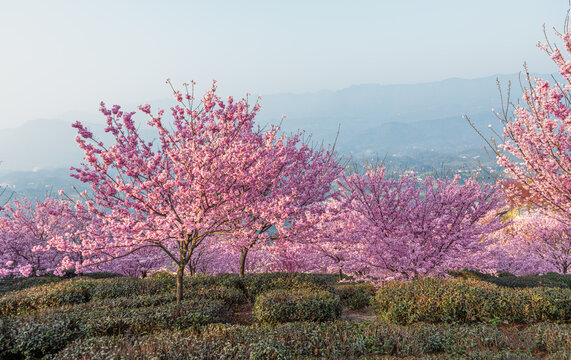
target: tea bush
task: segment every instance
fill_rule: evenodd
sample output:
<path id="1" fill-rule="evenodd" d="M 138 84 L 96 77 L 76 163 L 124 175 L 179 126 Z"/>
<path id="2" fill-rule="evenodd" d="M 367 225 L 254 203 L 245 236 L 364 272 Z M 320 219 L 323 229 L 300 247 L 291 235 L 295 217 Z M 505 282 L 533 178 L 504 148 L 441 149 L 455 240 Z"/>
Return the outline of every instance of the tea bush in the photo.
<path id="1" fill-rule="evenodd" d="M 549 273 L 541 275 L 530 275 L 518 276 L 508 273 L 500 273 L 496 276 L 482 273 L 472 270 L 466 270 L 462 271 L 451 271 L 449 275 L 466 279 L 475 279 L 493 283 L 500 286 L 514 288 L 543 287 L 566 288 L 571 289 L 571 274 L 565 274 Z"/>
<path id="2" fill-rule="evenodd" d="M 502 333 L 498 328 L 484 324 L 470 325 L 440 325 L 418 324 L 411 326 L 403 326 L 378 322 L 357 324 L 348 322 L 300 322 L 287 324 L 246 326 L 232 325 L 208 325 L 199 330 L 186 330 L 182 332 L 159 332 L 135 338 L 127 335 L 116 337 L 101 337 L 78 340 L 57 354 L 57 359 L 65 360 L 82 358 L 85 354 L 90 354 L 90 359 L 145 359 L 158 358 L 163 360 L 188 359 L 302 359 L 311 358 L 324 359 L 385 358 L 385 356 L 422 358 L 429 359 L 534 359 L 528 354 L 539 351 L 533 343 L 511 346 L 510 338 Z M 559 359 L 561 354 L 569 354 L 570 347 L 546 354 L 548 358 Z M 569 329 L 569 325 L 553 325 L 562 330 Z"/>
<path id="3" fill-rule="evenodd" d="M 395 282 L 386 284 L 378 290 L 375 300 L 378 313 L 380 317 L 388 321 L 404 324 L 409 324 L 420 321 L 436 323 L 441 322 L 458 322 L 465 323 L 486 321 L 512 323 L 531 323 L 548 320 L 568 322 L 571 318 L 571 290 L 554 288 L 548 289 L 542 288 L 513 289 L 500 287 L 493 284 L 475 280 L 456 279 L 423 278 L 407 282 Z"/>
<path id="4" fill-rule="evenodd" d="M 83 281 L 64 281 L 66 282 L 50 283 L 39 286 L 9 293 L 0 298 L 0 314 L 5 315 L 14 315 L 26 313 L 36 310 L 86 302 L 90 300 L 89 282 Z"/>
<path id="5" fill-rule="evenodd" d="M 285 290 L 273 290 L 262 294 L 257 297 L 253 309 L 253 314 L 257 321 L 261 323 L 268 323 L 272 324 L 297 321 L 325 321 L 337 319 L 341 312 L 341 305 L 339 296 L 330 292 L 322 290 L 305 289 Z"/>
<path id="6" fill-rule="evenodd" d="M 251 301 L 255 301 L 256 297 L 259 295 L 272 290 L 285 289 L 302 289 L 331 290 L 332 285 L 336 283 L 336 276 L 328 274 L 284 273 L 275 272 L 271 273 L 262 273 L 246 274 L 243 279 L 244 289 Z"/>
<path id="7" fill-rule="evenodd" d="M 361 309 L 370 305 L 376 292 L 376 287 L 369 283 L 361 283 L 357 284 L 343 284 L 335 285 L 333 289 L 335 293 L 336 293 L 340 296 L 341 304 L 354 310 Z"/>
<path id="8" fill-rule="evenodd" d="M 6 353 L 16 357 L 37 358 L 55 352 L 64 347 L 77 338 L 86 338 L 104 336 L 114 336 L 127 334 L 136 335 L 143 335 L 162 330 L 179 330 L 198 327 L 210 323 L 222 321 L 227 312 L 225 302 L 218 300 L 184 300 L 180 307 L 173 302 L 162 305 L 143 307 L 125 307 L 126 302 L 120 303 L 116 301 L 106 304 L 89 303 L 69 308 L 43 312 L 11 318 L 0 324 L 3 331 L 0 337 L 0 354 Z M 10 358 L 6 356 L 0 358 Z"/>

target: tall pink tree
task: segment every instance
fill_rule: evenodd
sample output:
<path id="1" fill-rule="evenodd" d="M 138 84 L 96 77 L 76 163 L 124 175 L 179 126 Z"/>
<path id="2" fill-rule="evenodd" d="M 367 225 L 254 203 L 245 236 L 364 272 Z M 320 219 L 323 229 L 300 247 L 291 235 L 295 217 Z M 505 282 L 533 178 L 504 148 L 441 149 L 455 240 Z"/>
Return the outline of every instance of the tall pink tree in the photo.
<path id="1" fill-rule="evenodd" d="M 122 112 L 119 106 L 108 108 L 102 103 L 101 111 L 107 119 L 107 130 L 114 138 L 114 143 L 107 147 L 79 122 L 74 125 L 79 131 L 78 144 L 86 152 L 82 168 L 72 168 L 74 177 L 90 185 L 93 192 L 93 200 L 87 202 L 88 212 L 101 219 L 93 233 L 113 234 L 89 238 L 81 245 L 89 259 L 88 265 L 128 256 L 147 248 L 158 248 L 170 258 L 177 268 L 177 302 L 181 301 L 183 294 L 183 280 L 185 269 L 190 264 L 195 250 L 208 241 L 221 241 L 230 237 L 242 239 L 250 235 L 259 236 L 267 230 L 269 224 L 278 228 L 283 227 L 283 223 L 309 196 L 296 197 L 296 193 L 284 194 L 310 183 L 312 177 L 302 178 L 294 172 L 304 168 L 326 170 L 318 165 L 337 167 L 335 162 L 319 162 L 322 158 L 329 161 L 330 155 L 325 152 L 311 150 L 301 142 L 298 135 L 290 136 L 278 135 L 278 128 L 272 127 L 268 130 L 259 129 L 253 121 L 260 105 L 250 105 L 246 98 L 236 101 L 231 97 L 224 101 L 216 95 L 216 86 L 207 92 L 195 108 L 192 92 L 186 84 L 186 94 L 174 91 L 178 104 L 171 108 L 172 124 L 163 120 L 164 111 L 160 110 L 154 116 L 149 105 L 139 106 L 140 111 L 149 116 L 148 125 L 156 131 L 157 139 L 153 142 L 143 139 L 133 118 L 134 112 Z M 323 195 L 319 188 L 309 187 L 308 193 L 315 192 L 316 199 Z M 318 170 L 300 174 L 318 176 Z"/>
<path id="2" fill-rule="evenodd" d="M 240 252 L 239 273 L 243 277 L 246 267 L 246 262 L 249 251 L 260 246 L 270 249 L 273 253 L 284 252 L 284 247 L 294 247 L 292 240 L 288 239 L 291 228 L 310 214 L 317 214 L 323 211 L 322 203 L 332 195 L 332 184 L 340 175 L 343 168 L 335 157 L 335 153 L 323 148 L 312 148 L 301 140 L 301 133 L 277 137 L 278 128 L 273 128 L 265 134 L 264 142 L 271 145 L 257 144 L 256 166 L 249 168 L 247 173 L 241 175 L 250 186 L 243 190 L 251 199 L 243 209 L 242 215 L 238 220 L 239 226 L 226 240 Z"/>
<path id="3" fill-rule="evenodd" d="M 352 231 L 348 234 L 356 252 L 349 258 L 353 266 L 361 270 L 355 273 L 379 281 L 401 278 L 412 278 L 424 275 L 440 275 L 451 269 L 460 269 L 476 265 L 477 257 L 473 256 L 485 248 L 484 235 L 503 227 L 497 208 L 502 204 L 502 197 L 494 186 L 478 183 L 471 178 L 462 184 L 457 176 L 453 179 L 417 178 L 412 175 L 387 176 L 383 167 L 372 167 L 363 174 L 355 173 L 344 176 L 340 184 L 346 211 L 341 221 L 349 223 Z"/>
<path id="4" fill-rule="evenodd" d="M 502 166 L 509 181 L 503 182 L 504 191 L 511 200 L 518 200 L 523 204 L 531 204 L 537 209 L 545 209 L 548 214 L 555 216 L 561 221 L 571 224 L 571 119 L 570 115 L 571 85 L 571 62 L 564 57 L 571 55 L 571 28 L 567 28 L 564 34 L 556 33 L 560 40 L 561 48 L 546 38 L 546 42 L 538 44 L 554 61 L 563 80 L 559 82 L 554 79 L 549 81 L 537 77 L 532 78 L 526 68 L 523 92 L 523 101 L 515 104 L 510 101 L 508 92 L 507 100 L 502 98 L 502 109 L 497 114 L 504 127 L 502 140 L 486 141 L 497 157 L 497 163 Z"/>

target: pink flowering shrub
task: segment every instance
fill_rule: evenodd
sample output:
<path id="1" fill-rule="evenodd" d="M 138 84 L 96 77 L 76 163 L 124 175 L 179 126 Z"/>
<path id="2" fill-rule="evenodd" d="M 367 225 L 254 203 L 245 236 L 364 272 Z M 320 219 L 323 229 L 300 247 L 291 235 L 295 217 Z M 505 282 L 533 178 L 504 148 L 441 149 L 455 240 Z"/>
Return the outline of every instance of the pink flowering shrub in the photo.
<path id="1" fill-rule="evenodd" d="M 364 278 L 379 282 L 402 278 L 407 279 L 427 275 L 443 275 L 448 270 L 477 266 L 482 260 L 480 256 L 472 256 L 486 250 L 485 235 L 503 227 L 498 210 L 504 199 L 495 186 L 481 185 L 471 178 L 461 185 L 458 176 L 451 180 L 430 178 L 418 179 L 411 175 L 402 175 L 398 177 L 388 177 L 384 168 L 374 167 L 361 174 L 356 173 L 345 175 L 339 183 L 341 190 L 341 203 L 332 205 L 338 209 L 330 212 L 331 217 L 326 219 L 321 234 L 316 234 L 314 247 L 330 258 L 337 258 L 337 265 L 358 278 Z"/>

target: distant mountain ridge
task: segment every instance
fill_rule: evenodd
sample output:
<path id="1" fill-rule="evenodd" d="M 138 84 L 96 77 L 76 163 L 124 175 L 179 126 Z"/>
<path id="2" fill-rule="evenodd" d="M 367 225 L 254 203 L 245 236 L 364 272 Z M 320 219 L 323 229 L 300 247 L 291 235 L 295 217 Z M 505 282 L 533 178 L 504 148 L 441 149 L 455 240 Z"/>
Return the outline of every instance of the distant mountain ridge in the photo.
<path id="1" fill-rule="evenodd" d="M 282 114 L 286 115 L 282 128 L 286 132 L 304 129 L 314 142 L 330 144 L 335 140 L 339 125 L 340 131 L 336 146 L 341 153 L 355 157 L 372 156 L 406 156 L 410 159 L 422 156 L 425 165 L 439 166 L 442 159 L 455 159 L 460 156 L 469 157 L 482 153 L 483 142 L 461 116 L 467 114 L 487 134 L 487 124 L 499 125 L 490 109 L 500 107 L 500 98 L 496 83 L 498 77 L 505 91 L 509 80 L 512 85 L 512 99 L 521 98 L 517 73 L 474 79 L 449 79 L 437 82 L 409 85 L 385 85 L 371 84 L 357 85 L 335 91 L 330 90 L 301 94 L 275 94 L 262 96 L 262 109 L 257 118 L 260 124 L 280 122 Z M 69 122 L 55 119 L 32 120 L 17 128 L 0 130 L 0 182 L 4 182 L 2 175 L 14 171 L 23 171 L 67 169 L 72 165 L 79 165 L 83 154 L 74 140 L 77 134 Z M 102 122 L 87 124 L 91 131 L 103 140 L 109 139 Z M 151 103 L 154 109 L 171 107 L 175 102 L 163 99 Z M 440 154 L 431 161 L 430 154 Z M 147 132 L 145 137 L 152 137 L 153 132 Z M 135 109 L 135 106 L 126 106 L 127 110 Z"/>

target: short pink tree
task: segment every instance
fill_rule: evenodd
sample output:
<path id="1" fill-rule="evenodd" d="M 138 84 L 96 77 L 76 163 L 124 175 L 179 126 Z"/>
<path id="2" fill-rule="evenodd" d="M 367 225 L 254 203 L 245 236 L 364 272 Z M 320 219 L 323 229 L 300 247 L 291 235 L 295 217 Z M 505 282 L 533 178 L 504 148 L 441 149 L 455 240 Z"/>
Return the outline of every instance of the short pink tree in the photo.
<path id="1" fill-rule="evenodd" d="M 67 261 L 74 263 L 81 259 L 81 254 L 70 249 L 57 248 L 50 245 L 52 241 L 62 241 L 68 244 L 79 242 L 78 231 L 85 226 L 85 218 L 78 214 L 69 202 L 47 197 L 43 200 L 34 202 L 24 199 L 12 201 L 4 206 L 0 214 L 0 275 L 12 275 L 33 276 L 50 273 L 61 275 L 67 270 L 73 270 L 66 266 Z"/>
<path id="2" fill-rule="evenodd" d="M 347 234 L 355 252 L 351 256 L 350 261 L 353 267 L 360 270 L 353 274 L 378 281 L 400 278 L 408 279 L 424 275 L 442 275 L 448 270 L 477 266 L 477 257 L 471 256 L 485 249 L 484 236 L 503 227 L 499 214 L 494 214 L 502 203 L 502 196 L 493 185 L 479 184 L 471 178 L 462 184 L 457 176 L 453 180 L 430 178 L 419 179 L 412 175 L 389 177 L 383 167 L 372 167 L 363 174 L 355 173 L 345 176 L 340 183 L 343 199 L 346 209 L 344 217 L 339 220 L 345 222 L 352 231 Z"/>
<path id="3" fill-rule="evenodd" d="M 553 272 L 565 274 L 571 270 L 571 227 L 559 221 L 552 216 L 546 215 L 542 212 L 532 212 L 515 218 L 510 225 L 491 235 L 493 242 L 491 249 L 497 253 L 497 269 L 519 275 Z"/>
<path id="4" fill-rule="evenodd" d="M 339 280 L 343 280 L 343 273 L 359 273 L 363 266 L 355 258 L 364 251 L 363 246 L 365 242 L 361 241 L 357 234 L 360 229 L 356 228 L 357 224 L 349 220 L 351 216 L 350 203 L 343 198 L 332 197 L 322 204 L 323 208 L 318 212 L 309 213 L 300 221 L 296 225 L 292 232 L 293 241 L 303 245 L 303 251 L 307 256 L 307 260 L 314 268 L 320 271 L 339 274 Z"/>
<path id="5" fill-rule="evenodd" d="M 86 152 L 82 168 L 73 168 L 73 176 L 92 186 L 93 200 L 87 202 L 88 212 L 101 220 L 96 229 L 92 229 L 91 234 L 99 231 L 104 235 L 89 237 L 82 245 L 89 262 L 82 264 L 86 266 L 128 256 L 147 248 L 159 248 L 174 264 L 177 270 L 177 302 L 181 301 L 183 294 L 183 278 L 185 269 L 191 262 L 195 250 L 207 241 L 222 241 L 229 238 L 244 239 L 248 236 L 260 236 L 271 226 L 284 227 L 283 221 L 312 196 L 283 195 L 287 191 L 301 188 L 312 179 L 303 178 L 295 172 L 305 168 L 318 170 L 302 172 L 301 174 L 318 176 L 325 166 L 337 167 L 336 163 L 327 161 L 331 155 L 320 151 L 315 152 L 300 142 L 298 134 L 291 137 L 278 135 L 278 129 L 273 127 L 265 131 L 256 127 L 254 119 L 260 105 L 251 106 L 246 99 L 235 101 L 231 96 L 225 102 L 217 96 L 215 86 L 205 94 L 198 106 L 194 107 L 194 99 L 187 86 L 186 95 L 174 91 L 178 104 L 171 109 L 173 123 L 167 125 L 162 118 L 164 114 L 162 110 L 153 116 L 149 105 L 139 106 L 140 111 L 150 116 L 148 124 L 156 130 L 157 140 L 153 142 L 143 139 L 133 118 L 135 113 L 124 113 L 118 105 L 108 109 L 102 104 L 101 111 L 107 118 L 107 131 L 114 137 L 115 143 L 107 147 L 79 122 L 73 125 L 79 130 L 78 144 Z M 315 191 L 316 200 L 323 194 L 311 186 L 309 193 Z"/>

